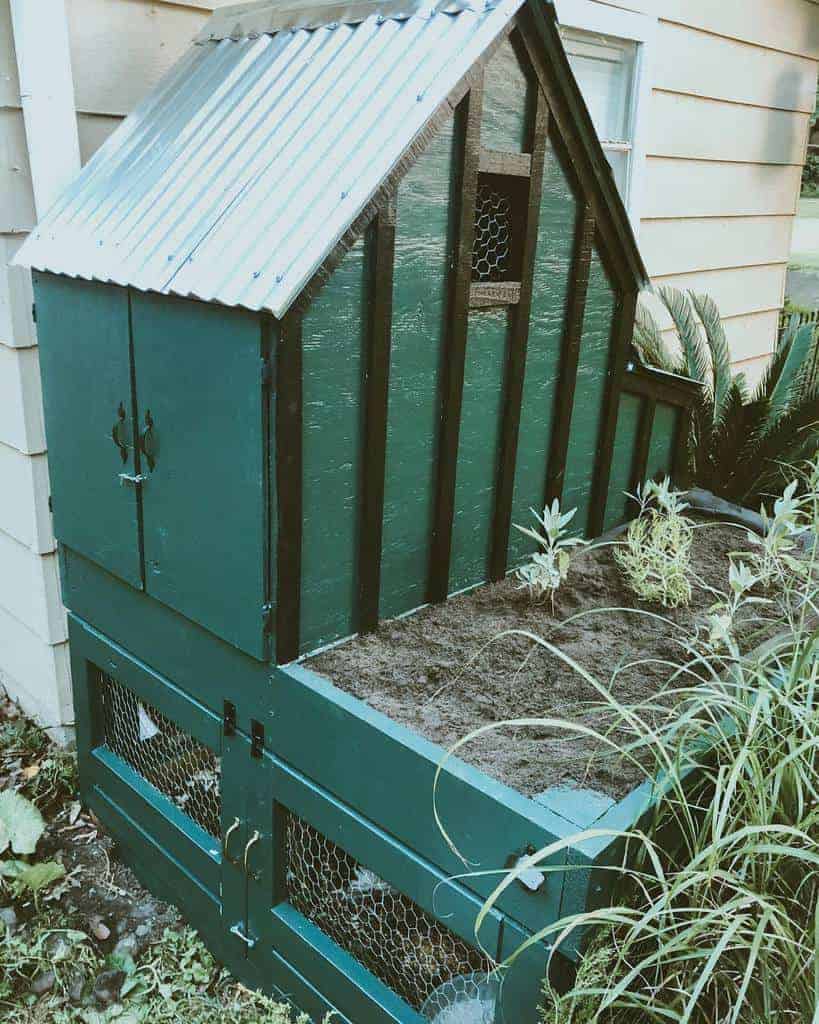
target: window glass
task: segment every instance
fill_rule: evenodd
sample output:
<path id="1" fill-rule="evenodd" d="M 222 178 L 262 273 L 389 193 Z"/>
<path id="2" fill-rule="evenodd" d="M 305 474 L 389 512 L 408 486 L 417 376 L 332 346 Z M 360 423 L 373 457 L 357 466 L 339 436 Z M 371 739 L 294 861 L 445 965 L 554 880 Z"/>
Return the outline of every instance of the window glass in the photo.
<path id="1" fill-rule="evenodd" d="M 632 159 L 634 94 L 637 62 L 637 43 L 574 29 L 562 27 L 561 33 L 568 58 L 579 84 L 599 137 L 614 172 L 616 181 L 623 197 L 627 198 Z"/>

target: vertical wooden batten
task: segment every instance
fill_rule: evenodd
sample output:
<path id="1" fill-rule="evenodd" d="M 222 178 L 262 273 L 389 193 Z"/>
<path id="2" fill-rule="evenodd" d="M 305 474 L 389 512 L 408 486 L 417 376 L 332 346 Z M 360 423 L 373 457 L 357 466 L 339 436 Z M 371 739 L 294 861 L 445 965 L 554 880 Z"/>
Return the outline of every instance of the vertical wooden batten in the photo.
<path id="1" fill-rule="evenodd" d="M 638 488 L 644 483 L 647 469 L 649 451 L 657 404 L 656 399 L 646 396 L 640 418 L 636 440 L 631 485 L 632 493 L 636 494 Z M 630 502 L 632 508 L 635 502 Z"/>
<path id="2" fill-rule="evenodd" d="M 586 202 L 578 219 L 572 264 L 570 293 L 568 301 L 557 394 L 557 408 L 549 458 L 545 499 L 547 503 L 561 499 L 562 495 L 571 425 L 587 294 L 595 233 L 595 219 L 590 205 Z"/>
<path id="3" fill-rule="evenodd" d="M 525 230 L 522 252 L 521 296 L 511 312 L 509 353 L 506 373 L 505 394 L 490 564 L 490 579 L 494 581 L 502 579 L 507 569 L 509 535 L 511 521 L 515 474 L 532 300 L 532 290 L 549 119 L 549 109 L 543 92 L 535 82 L 533 89 L 535 95 L 530 140 L 531 164 Z"/>
<path id="4" fill-rule="evenodd" d="M 387 424 L 396 223 L 396 200 L 392 195 L 379 213 L 375 224 L 374 255 L 372 279 L 373 301 L 371 327 L 367 357 L 363 446 L 364 450 L 363 488 L 359 545 L 359 629 L 363 632 L 372 631 L 378 623 L 386 457 Z"/>
<path id="5" fill-rule="evenodd" d="M 302 523 L 302 324 L 301 313 L 291 312 L 283 318 L 277 364 L 276 439 L 276 468 L 278 515 L 278 545 L 276 611 L 276 661 L 281 664 L 295 660 L 299 653 Z"/>
<path id="6" fill-rule="evenodd" d="M 623 377 L 627 366 L 638 296 L 635 290 L 620 297 L 613 331 L 610 354 L 609 376 L 606 391 L 592 490 L 588 531 L 591 536 L 599 536 L 604 530 L 605 516 Z"/>
<path id="7" fill-rule="evenodd" d="M 444 359 L 438 456 L 438 471 L 429 575 L 428 598 L 432 601 L 441 601 L 447 597 L 450 565 L 457 459 L 463 390 L 474 230 L 475 205 L 480 158 L 480 137 L 482 110 L 483 80 L 482 73 L 466 95 L 459 109 L 461 128 L 463 135 L 460 172 L 454 194 L 460 196 L 454 261 L 450 281 L 449 327 Z"/>

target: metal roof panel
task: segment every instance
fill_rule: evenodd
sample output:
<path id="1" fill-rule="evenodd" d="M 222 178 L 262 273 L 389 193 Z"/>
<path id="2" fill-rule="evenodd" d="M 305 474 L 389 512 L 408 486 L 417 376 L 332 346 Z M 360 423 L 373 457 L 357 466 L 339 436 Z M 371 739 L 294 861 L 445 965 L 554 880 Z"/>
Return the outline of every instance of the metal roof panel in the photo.
<path id="1" fill-rule="evenodd" d="M 314 29 L 294 29 L 194 45 L 98 151 L 18 252 L 15 262 L 41 270 L 271 312 L 281 318 L 471 65 L 504 29 L 524 0 L 501 0 L 495 6 L 452 13 L 431 9 L 399 20 L 374 13 L 354 24 L 335 23 Z"/>

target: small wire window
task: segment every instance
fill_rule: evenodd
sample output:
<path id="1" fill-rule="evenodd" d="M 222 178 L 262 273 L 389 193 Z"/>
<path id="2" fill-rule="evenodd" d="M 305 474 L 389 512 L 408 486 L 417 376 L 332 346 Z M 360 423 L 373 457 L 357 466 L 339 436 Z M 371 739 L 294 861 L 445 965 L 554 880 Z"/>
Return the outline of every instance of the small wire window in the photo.
<path id="1" fill-rule="evenodd" d="M 472 258 L 472 281 L 482 283 L 520 281 L 521 254 L 520 247 L 523 230 L 523 210 L 522 179 L 496 174 L 481 174 L 479 178 L 475 209 L 475 225 Z"/>

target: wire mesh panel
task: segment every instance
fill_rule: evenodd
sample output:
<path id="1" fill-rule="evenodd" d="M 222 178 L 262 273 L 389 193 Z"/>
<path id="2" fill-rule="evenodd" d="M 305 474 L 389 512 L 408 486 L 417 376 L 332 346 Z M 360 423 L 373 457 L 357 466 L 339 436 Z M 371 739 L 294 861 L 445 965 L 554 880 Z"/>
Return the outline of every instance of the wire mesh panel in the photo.
<path id="1" fill-rule="evenodd" d="M 221 760 L 210 750 L 106 673 L 97 670 L 104 744 L 208 833 L 216 837 L 221 834 Z"/>
<path id="2" fill-rule="evenodd" d="M 454 984 L 477 988 L 494 966 L 490 959 L 460 938 L 310 825 L 291 813 L 286 823 L 286 875 L 287 901 L 415 1009 L 422 1009 L 434 1021 L 447 1001 L 445 990 Z M 441 1000 L 435 997 L 443 989 Z"/>
<path id="3" fill-rule="evenodd" d="M 511 258 L 513 207 L 509 196 L 485 183 L 481 183 L 478 188 L 475 212 L 475 230 L 472 261 L 472 276 L 474 281 L 491 282 L 505 279 L 510 269 Z"/>

